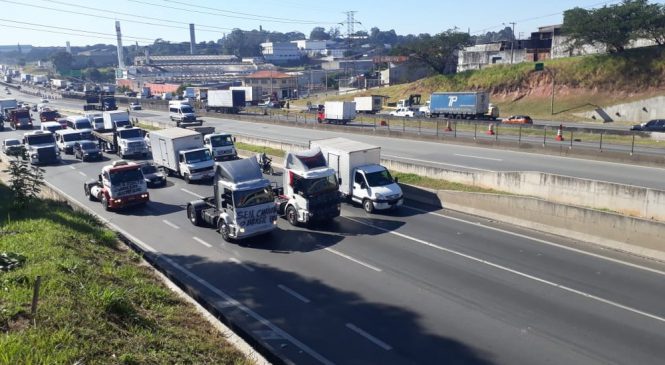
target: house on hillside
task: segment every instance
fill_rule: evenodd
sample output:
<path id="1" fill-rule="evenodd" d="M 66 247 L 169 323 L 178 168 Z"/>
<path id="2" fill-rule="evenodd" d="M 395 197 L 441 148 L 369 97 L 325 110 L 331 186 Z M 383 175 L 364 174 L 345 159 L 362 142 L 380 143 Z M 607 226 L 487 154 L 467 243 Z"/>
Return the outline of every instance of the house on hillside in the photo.
<path id="1" fill-rule="evenodd" d="M 264 93 L 269 93 L 270 95 L 274 95 L 281 99 L 293 98 L 297 97 L 298 79 L 297 75 L 290 75 L 282 72 L 271 70 L 261 70 L 246 76 L 243 80 L 243 86 L 254 86 L 261 87 Z"/>

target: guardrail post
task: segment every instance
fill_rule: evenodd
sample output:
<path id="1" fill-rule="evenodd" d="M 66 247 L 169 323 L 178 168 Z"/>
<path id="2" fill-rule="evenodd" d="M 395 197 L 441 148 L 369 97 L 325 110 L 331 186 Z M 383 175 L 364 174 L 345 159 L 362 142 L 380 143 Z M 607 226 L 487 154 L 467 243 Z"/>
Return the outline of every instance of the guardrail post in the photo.
<path id="1" fill-rule="evenodd" d="M 603 132 L 601 129 L 600 136 L 600 145 L 599 147 L 601 152 L 602 152 L 603 136 Z"/>
<path id="2" fill-rule="evenodd" d="M 521 143 L 522 126 L 522 125 L 519 126 L 518 141 L 518 145 L 522 144 Z"/>
<path id="3" fill-rule="evenodd" d="M 439 137 L 439 121 L 437 118 L 436 123 L 436 136 Z"/>
<path id="4" fill-rule="evenodd" d="M 543 148 L 546 144 L 547 126 L 544 126 L 543 128 L 544 132 L 543 143 Z"/>
<path id="5" fill-rule="evenodd" d="M 457 124 L 456 120 L 454 123 L 454 138 L 456 138 Z"/>
<path id="6" fill-rule="evenodd" d="M 571 130 L 570 133 L 570 145 L 569 149 L 572 149 L 573 147 L 573 130 Z"/>
<path id="7" fill-rule="evenodd" d="M 496 124 L 496 126 L 495 141 L 499 142 L 498 141 L 499 131 L 499 124 Z"/>
<path id="8" fill-rule="evenodd" d="M 632 138 L 631 151 L 630 155 L 632 156 L 634 152 L 635 140 L 635 133 L 632 133 Z"/>
<path id="9" fill-rule="evenodd" d="M 478 124 L 476 123 L 474 123 L 474 140 L 478 139 L 477 138 L 477 128 Z"/>
<path id="10" fill-rule="evenodd" d="M 422 121 L 419 117 L 418 122 L 419 127 L 418 129 L 418 133 L 420 136 L 421 132 L 421 125 Z"/>
<path id="11" fill-rule="evenodd" d="M 376 130 L 376 118 L 374 118 L 376 117 L 372 118 L 373 122 L 373 126 L 375 132 Z"/>
<path id="12" fill-rule="evenodd" d="M 402 119 L 403 125 L 403 134 L 405 131 L 405 125 L 406 119 L 404 118 Z"/>

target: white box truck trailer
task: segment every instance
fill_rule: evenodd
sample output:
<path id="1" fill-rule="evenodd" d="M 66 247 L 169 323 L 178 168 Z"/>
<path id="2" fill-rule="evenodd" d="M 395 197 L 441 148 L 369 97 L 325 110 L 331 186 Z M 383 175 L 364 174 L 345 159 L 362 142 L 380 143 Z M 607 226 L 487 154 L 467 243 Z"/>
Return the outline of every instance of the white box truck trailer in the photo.
<path id="1" fill-rule="evenodd" d="M 183 178 L 188 184 L 190 181 L 212 179 L 214 176 L 214 162 L 211 153 L 203 144 L 203 135 L 195 131 L 183 128 L 179 128 L 175 127 L 161 130 L 151 131 L 149 135 L 153 158 L 154 163 L 166 173 L 175 175 Z"/>
<path id="2" fill-rule="evenodd" d="M 355 102 L 337 101 L 326 101 L 324 107 L 324 109 L 317 114 L 317 120 L 319 123 L 346 124 L 354 119 L 356 115 L 356 109 Z"/>
<path id="3" fill-rule="evenodd" d="M 378 112 L 382 109 L 383 101 L 383 96 L 377 95 L 370 96 L 355 97 L 354 100 L 356 104 L 356 113 L 363 113 L 374 114 Z"/>

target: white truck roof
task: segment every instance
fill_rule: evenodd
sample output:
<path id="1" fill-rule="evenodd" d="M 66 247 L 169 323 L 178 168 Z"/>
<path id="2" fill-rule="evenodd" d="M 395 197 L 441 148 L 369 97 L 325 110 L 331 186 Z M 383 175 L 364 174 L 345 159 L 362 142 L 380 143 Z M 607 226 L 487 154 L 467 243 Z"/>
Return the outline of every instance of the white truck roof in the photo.
<path id="1" fill-rule="evenodd" d="M 201 135 L 199 132 L 192 130 L 184 128 L 179 128 L 170 128 L 159 130 L 151 131 L 151 135 L 166 137 L 172 139 L 185 137 L 195 135 Z"/>
<path id="2" fill-rule="evenodd" d="M 244 159 L 228 161 L 217 163 L 216 174 L 219 178 L 231 184 L 240 189 L 245 188 L 252 188 L 266 186 L 270 186 L 270 181 L 264 178 L 257 160 L 254 158 L 246 158 Z"/>

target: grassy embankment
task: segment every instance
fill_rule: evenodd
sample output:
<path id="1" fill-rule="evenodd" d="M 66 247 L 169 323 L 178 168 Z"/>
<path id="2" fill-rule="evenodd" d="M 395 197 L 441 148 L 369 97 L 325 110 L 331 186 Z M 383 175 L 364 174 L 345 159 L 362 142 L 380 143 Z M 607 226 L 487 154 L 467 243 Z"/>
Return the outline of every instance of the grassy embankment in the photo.
<path id="1" fill-rule="evenodd" d="M 544 61 L 545 66 L 556 74 L 555 115 L 550 115 L 551 78 L 549 72 L 535 72 L 533 63 L 524 63 L 512 65 L 500 65 L 476 71 L 470 71 L 449 75 L 439 75 L 419 80 L 411 83 L 370 90 L 359 94 L 332 97 L 328 100 L 350 100 L 359 95 L 379 94 L 389 96 L 389 103 L 405 98 L 410 94 L 421 94 L 424 100 L 428 100 L 431 93 L 437 91 L 491 90 L 492 94 L 492 101 L 500 107 L 502 116 L 517 114 L 527 114 L 539 119 L 570 120 L 581 120 L 574 113 L 592 110 L 598 106 L 604 106 L 633 101 L 664 94 L 665 78 L 665 47 L 650 47 L 630 50 L 620 54 L 611 54 L 576 57 Z M 309 100 L 302 100 L 297 103 L 303 105 Z M 314 99 L 313 103 L 323 101 Z"/>
<path id="2" fill-rule="evenodd" d="M 75 212 L 62 203 L 46 200 L 38 200 L 27 210 L 17 210 L 11 206 L 11 191 L 4 185 L 0 185 L 0 251 L 20 254 L 24 259 L 23 265 L 7 272 L 0 271 L 0 350 L 0 364 L 160 364 L 173 363 L 196 364 L 209 363 L 222 364 L 251 364 L 244 355 L 228 344 L 222 335 L 200 316 L 194 309 L 162 284 L 136 253 L 121 246 L 113 232 L 103 228 L 89 215 Z M 37 315 L 32 317 L 30 307 L 35 279 L 40 275 L 42 280 Z"/>

